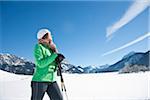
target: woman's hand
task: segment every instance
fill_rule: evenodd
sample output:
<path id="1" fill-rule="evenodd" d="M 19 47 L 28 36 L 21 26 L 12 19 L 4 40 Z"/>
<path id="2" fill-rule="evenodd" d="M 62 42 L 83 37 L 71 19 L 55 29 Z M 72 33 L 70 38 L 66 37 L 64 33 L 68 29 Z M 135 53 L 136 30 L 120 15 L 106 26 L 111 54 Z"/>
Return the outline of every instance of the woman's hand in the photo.
<path id="1" fill-rule="evenodd" d="M 56 53 L 58 53 L 58 51 L 55 44 L 54 44 L 52 41 L 49 45 L 52 50 Z"/>
<path id="2" fill-rule="evenodd" d="M 53 52 L 58 53 L 58 51 L 55 44 L 54 44 L 52 40 L 48 39 L 50 40 L 43 39 L 39 39 L 38 41 L 39 43 L 47 45 L 47 46 L 53 50 Z"/>

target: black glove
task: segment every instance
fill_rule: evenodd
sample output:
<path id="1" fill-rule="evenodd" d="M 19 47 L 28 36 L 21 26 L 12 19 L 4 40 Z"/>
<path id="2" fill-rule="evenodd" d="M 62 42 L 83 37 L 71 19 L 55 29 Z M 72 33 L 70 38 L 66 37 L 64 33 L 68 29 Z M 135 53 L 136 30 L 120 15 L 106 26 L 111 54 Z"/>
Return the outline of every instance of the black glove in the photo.
<path id="1" fill-rule="evenodd" d="M 59 53 L 55 60 L 57 62 L 55 63 L 60 63 L 65 59 L 64 55 L 60 54 Z"/>

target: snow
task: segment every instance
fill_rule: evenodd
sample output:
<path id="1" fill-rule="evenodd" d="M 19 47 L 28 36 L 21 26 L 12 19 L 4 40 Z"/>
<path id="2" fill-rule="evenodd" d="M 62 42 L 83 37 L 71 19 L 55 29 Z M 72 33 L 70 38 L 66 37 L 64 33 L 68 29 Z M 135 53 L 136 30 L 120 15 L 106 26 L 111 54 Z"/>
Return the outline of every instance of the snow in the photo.
<path id="1" fill-rule="evenodd" d="M 150 99 L 150 72 L 144 72 L 146 73 L 140 72 L 142 73 L 121 74 L 115 73 L 110 73 L 90 74 L 63 74 L 69 100 L 127 100 L 132 99 L 137 100 L 146 100 Z M 31 92 L 30 84 L 32 77 L 32 76 L 17 75 L 6 72 L 0 70 L 0 100 L 30 100 Z M 48 96 L 46 94 L 43 100 L 49 100 Z M 60 84 L 59 80 L 59 76 L 58 79 L 58 84 Z M 65 93 L 64 95 L 63 93 L 64 97 L 65 99 Z"/>

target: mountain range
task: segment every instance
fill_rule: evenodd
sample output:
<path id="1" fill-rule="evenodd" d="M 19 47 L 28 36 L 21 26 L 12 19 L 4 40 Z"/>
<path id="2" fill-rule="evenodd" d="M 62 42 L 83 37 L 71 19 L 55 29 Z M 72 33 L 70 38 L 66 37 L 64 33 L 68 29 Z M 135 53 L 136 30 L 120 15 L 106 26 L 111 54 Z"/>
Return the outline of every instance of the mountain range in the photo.
<path id="1" fill-rule="evenodd" d="M 32 75 L 34 71 L 35 65 L 35 64 L 30 61 L 27 60 L 22 57 L 18 57 L 14 55 L 10 54 L 0 54 L 0 69 L 5 71 L 17 74 L 19 74 Z"/>
<path id="2" fill-rule="evenodd" d="M 150 51 L 148 51 L 144 53 L 138 52 L 133 52 L 133 51 L 122 57 L 122 59 L 115 63 L 111 65 L 105 64 L 107 65 L 97 66 L 85 66 L 87 67 L 80 66 L 76 66 L 72 64 L 71 64 L 64 60 L 62 63 L 62 72 L 67 73 L 76 73 L 80 74 L 85 73 L 96 73 L 111 72 L 128 73 L 133 72 L 146 71 L 150 71 L 150 55 Z M 16 56 L 11 54 L 0 54 L 0 69 L 5 71 L 17 74 L 32 75 L 34 73 L 35 65 L 34 63 L 28 60 L 21 57 Z"/>

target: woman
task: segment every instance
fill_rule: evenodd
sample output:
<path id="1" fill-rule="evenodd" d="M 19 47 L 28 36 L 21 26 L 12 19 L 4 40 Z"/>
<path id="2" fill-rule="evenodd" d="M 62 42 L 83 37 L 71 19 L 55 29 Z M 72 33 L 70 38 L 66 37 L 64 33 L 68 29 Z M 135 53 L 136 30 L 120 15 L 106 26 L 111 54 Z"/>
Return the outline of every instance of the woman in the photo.
<path id="1" fill-rule="evenodd" d="M 38 44 L 36 44 L 34 51 L 35 62 L 36 68 L 32 79 L 31 84 L 32 93 L 31 100 L 43 100 L 41 99 L 45 96 L 44 95 L 46 91 L 47 93 L 50 98 L 50 100 L 63 100 L 63 98 L 57 83 L 56 80 L 57 71 L 56 73 L 57 66 L 57 62 L 56 64 L 55 60 L 58 56 L 57 52 L 58 52 L 54 43 L 53 42 L 52 38 L 51 33 L 48 29 L 41 29 L 37 34 Z"/>

